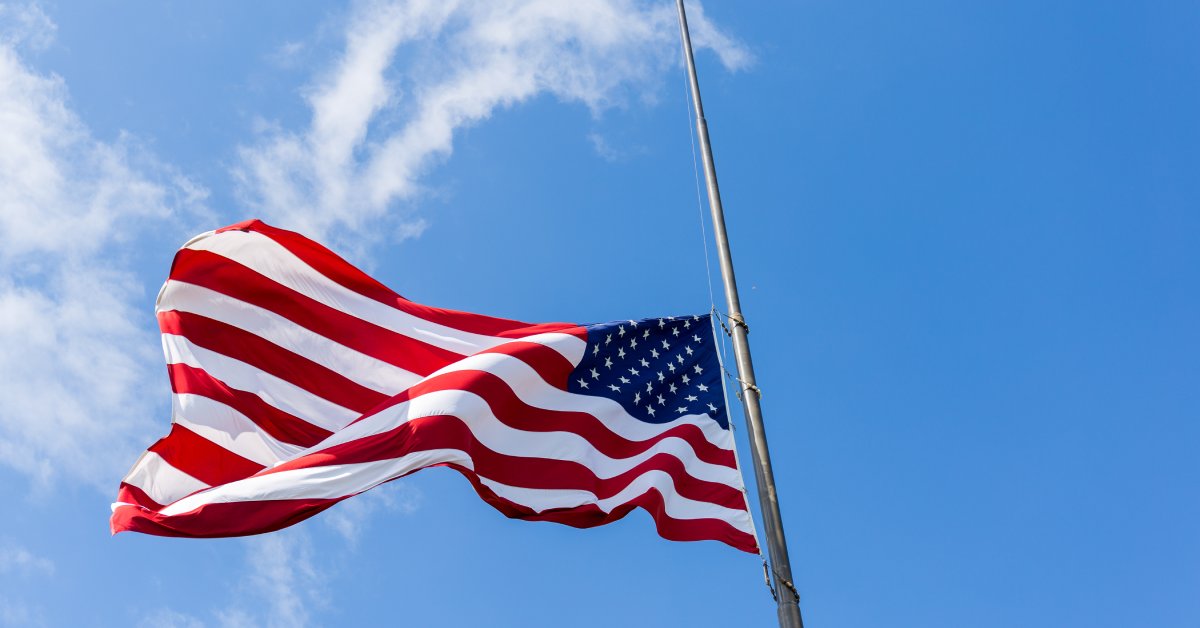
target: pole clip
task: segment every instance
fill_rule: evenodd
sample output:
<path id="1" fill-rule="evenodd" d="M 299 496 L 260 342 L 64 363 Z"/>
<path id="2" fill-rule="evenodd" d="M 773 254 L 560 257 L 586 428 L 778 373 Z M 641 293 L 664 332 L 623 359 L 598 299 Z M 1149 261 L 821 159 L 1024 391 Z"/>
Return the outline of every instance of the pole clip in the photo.
<path id="1" fill-rule="evenodd" d="M 772 570 L 768 567 L 768 563 L 765 557 L 760 554 L 762 561 L 762 565 L 764 582 L 775 602 L 778 603 L 779 599 L 778 594 L 774 586 L 772 585 L 770 575 Z"/>
<path id="2" fill-rule="evenodd" d="M 780 575 L 777 571 L 772 568 L 772 572 L 774 573 L 776 582 L 781 584 L 789 590 L 792 594 L 794 599 L 798 601 L 800 597 L 797 590 L 792 582 Z"/>
<path id="3" fill-rule="evenodd" d="M 751 332 L 740 311 L 731 313 L 728 317 L 734 327 L 742 327 L 747 335 Z"/>

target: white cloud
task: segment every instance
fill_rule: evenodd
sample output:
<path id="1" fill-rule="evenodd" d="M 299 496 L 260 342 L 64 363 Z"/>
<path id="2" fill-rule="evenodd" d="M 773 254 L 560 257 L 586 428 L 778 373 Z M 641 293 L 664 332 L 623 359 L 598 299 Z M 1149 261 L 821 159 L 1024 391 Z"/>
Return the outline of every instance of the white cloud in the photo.
<path id="1" fill-rule="evenodd" d="M 34 554 L 24 547 L 5 540 L 0 546 L 0 578 L 26 580 L 34 578 L 48 578 L 55 574 L 55 565 L 51 560 Z M 46 624 L 42 609 L 38 606 L 32 605 L 20 599 L 11 599 L 0 593 L 0 626 L 40 626 Z M 6 588 L 0 585 L 0 590 Z"/>
<path id="2" fill-rule="evenodd" d="M 420 192 L 420 177 L 437 161 L 451 154 L 455 132 L 488 118 L 495 111 L 547 93 L 569 103 L 581 103 L 596 113 L 628 100 L 631 95 L 652 95 L 664 71 L 680 61 L 675 9 L 666 3 L 631 0 L 509 0 L 486 2 L 399 0 L 359 3 L 347 23 L 345 48 L 335 64 L 311 84 L 306 97 L 312 115 L 308 127 L 302 131 L 266 130 L 258 143 L 242 148 L 237 176 L 247 202 L 270 220 L 321 238 L 373 226 L 400 202 Z M 734 70 L 751 62 L 748 50 L 715 27 L 696 3 L 689 10 L 696 47 L 714 49 L 725 66 Z"/>
<path id="3" fill-rule="evenodd" d="M 138 624 L 139 628 L 204 628 L 204 622 L 195 617 L 168 609 L 159 609 L 148 614 L 141 619 Z"/>
<path id="4" fill-rule="evenodd" d="M 372 515 L 378 511 L 406 516 L 418 511 L 424 496 L 417 487 L 402 479 L 378 486 L 366 492 L 341 502 L 322 515 L 323 521 L 341 535 L 351 548 L 355 548 Z"/>
<path id="5" fill-rule="evenodd" d="M 189 231 L 179 223 L 181 216 L 200 213 L 205 192 L 168 167 L 158 165 L 126 134 L 111 144 L 97 140 L 70 109 L 66 87 L 59 77 L 35 72 L 22 60 L 21 51 L 48 44 L 54 25 L 36 8 L 0 10 L 0 145 L 0 343 L 0 461 L 34 477 L 43 489 L 60 476 L 85 481 L 108 492 L 115 490 L 116 480 L 166 421 L 154 412 L 167 401 L 165 394 L 147 395 L 145 390 L 164 390 L 151 314 L 132 305 L 139 300 L 146 301 L 144 287 L 128 266 L 139 238 Z"/>
<path id="6" fill-rule="evenodd" d="M 245 562 L 243 575 L 233 583 L 232 600 L 217 605 L 210 615 L 212 622 L 169 608 L 159 608 L 145 614 L 138 625 L 143 627 L 200 628 L 210 625 L 228 628 L 303 628 L 312 622 L 314 612 L 326 609 L 329 605 L 329 567 L 319 567 L 315 560 L 311 541 L 304 529 L 290 528 L 285 530 L 264 535 L 249 537 L 243 542 Z"/>
<path id="7" fill-rule="evenodd" d="M 35 555 L 25 548 L 10 543 L 0 547 L 0 575 L 16 574 L 21 577 L 42 576 L 53 576 L 55 569 L 55 565 L 51 560 Z"/>
<path id="8" fill-rule="evenodd" d="M 255 594 L 260 603 L 253 606 L 255 612 L 237 607 L 219 614 L 220 624 L 228 628 L 244 626 L 260 626 L 290 628 L 301 628 L 309 624 L 312 610 L 328 606 L 327 580 L 314 564 L 310 539 L 303 530 L 292 528 L 283 531 L 246 539 L 247 561 L 250 571 L 246 584 L 249 591 Z"/>
<path id="9" fill-rule="evenodd" d="M 11 47 L 24 46 L 36 50 L 45 49 L 52 41 L 57 27 L 39 6 L 30 4 L 25 5 L 5 4 L 0 6 L 0 46 Z"/>
<path id="10" fill-rule="evenodd" d="M 46 622 L 41 609 L 30 605 L 21 600 L 13 600 L 0 594 L 0 626 L 45 626 Z"/>

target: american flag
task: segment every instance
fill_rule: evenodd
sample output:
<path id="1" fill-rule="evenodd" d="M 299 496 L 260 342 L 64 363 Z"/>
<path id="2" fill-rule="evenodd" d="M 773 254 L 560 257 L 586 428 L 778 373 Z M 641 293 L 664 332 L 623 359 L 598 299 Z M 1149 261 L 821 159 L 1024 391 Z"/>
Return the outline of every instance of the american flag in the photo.
<path id="1" fill-rule="evenodd" d="M 110 522 L 114 533 L 127 530 L 166 536 L 217 537 L 263 533 L 295 524 L 347 498 L 426 467 L 445 466 L 461 472 L 483 499 L 508 517 L 590 527 L 615 521 L 639 506 L 651 515 L 661 536 L 674 540 L 718 540 L 750 553 L 758 550 L 725 406 L 713 330 L 708 315 L 632 320 L 584 326 L 564 323 L 532 324 L 420 305 L 404 299 L 316 242 L 255 220 L 200 235 L 179 250 L 156 306 L 173 397 L 172 429 L 141 456 L 121 483 Z"/>

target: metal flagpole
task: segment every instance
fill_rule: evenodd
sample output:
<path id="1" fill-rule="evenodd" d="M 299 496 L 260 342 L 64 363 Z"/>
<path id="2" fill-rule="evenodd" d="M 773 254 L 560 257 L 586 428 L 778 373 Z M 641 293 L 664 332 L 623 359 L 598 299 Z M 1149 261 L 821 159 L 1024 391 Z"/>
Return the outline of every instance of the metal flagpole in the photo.
<path id="1" fill-rule="evenodd" d="M 748 328 L 741 313 L 740 304 L 706 121 L 704 116 L 686 14 L 683 0 L 677 0 L 678 16 L 688 72 L 710 208 L 727 303 L 735 354 L 754 465 L 762 517 L 765 525 L 766 540 L 777 593 L 779 624 L 785 628 L 803 628 L 798 602 L 798 595 L 793 585 L 790 564 L 760 406 L 760 391 L 756 385 L 748 341 Z"/>

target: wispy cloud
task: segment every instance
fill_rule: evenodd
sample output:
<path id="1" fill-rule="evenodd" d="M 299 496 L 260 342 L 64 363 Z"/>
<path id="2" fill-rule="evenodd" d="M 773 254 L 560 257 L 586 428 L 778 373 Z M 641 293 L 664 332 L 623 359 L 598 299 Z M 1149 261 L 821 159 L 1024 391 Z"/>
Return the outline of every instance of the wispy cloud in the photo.
<path id="1" fill-rule="evenodd" d="M 292 528 L 278 533 L 248 538 L 246 542 L 249 573 L 245 583 L 246 590 L 255 596 L 255 604 L 248 606 L 237 606 L 218 614 L 219 624 L 228 628 L 239 628 L 243 626 L 260 626 L 290 628 L 301 628 L 309 624 L 312 611 L 328 605 L 328 578 L 315 565 L 310 538 L 303 529 Z"/>
<path id="2" fill-rule="evenodd" d="M 178 217 L 202 210 L 204 191 L 168 167 L 156 163 L 131 137 L 122 135 L 114 144 L 96 140 L 69 107 L 67 89 L 60 77 L 35 72 L 22 60 L 22 54 L 50 42 L 54 25 L 38 7 L 31 7 L 0 9 L 0 145 L 0 297 L 0 439 L 0 461 L 34 477 L 43 488 L 63 475 L 109 490 L 153 429 L 157 397 L 145 395 L 143 383 L 161 379 L 148 315 L 131 305 L 144 297 L 144 287 L 129 269 L 131 243 L 152 233 L 183 231 Z"/>
<path id="3" fill-rule="evenodd" d="M 203 621 L 195 617 L 169 609 L 157 609 L 142 617 L 138 624 L 138 628 L 204 628 L 205 625 Z"/>
<path id="4" fill-rule="evenodd" d="M 15 581 L 49 578 L 55 574 L 55 564 L 50 560 L 34 553 L 22 546 L 11 541 L 2 541 L 0 545 L 0 591 L 14 588 L 4 586 L 6 579 L 10 584 Z M 43 609 L 39 606 L 18 598 L 14 599 L 0 593 L 0 626 L 39 626 L 46 625 Z"/>
<path id="5" fill-rule="evenodd" d="M 312 115 L 306 129 L 294 131 L 269 127 L 258 142 L 242 148 L 236 174 L 247 202 L 264 215 L 284 225 L 324 238 L 346 231 L 362 233 L 364 227 L 411 225 L 410 219 L 385 218 L 385 214 L 421 191 L 420 179 L 430 167 L 451 154 L 455 132 L 488 118 L 496 111 L 547 93 L 565 102 L 581 104 L 596 112 L 654 92 L 665 69 L 679 62 L 678 34 L 673 7 L 663 3 L 632 0 L 507 0 L 491 2 L 401 0 L 359 3 L 347 21 L 344 50 L 330 69 L 313 80 L 305 96 Z M 689 10 L 697 47 L 714 49 L 725 66 L 736 70 L 753 60 L 747 48 L 713 26 L 697 3 Z"/>
<path id="6" fill-rule="evenodd" d="M 379 511 L 396 515 L 411 515 L 420 508 L 423 496 L 419 489 L 401 479 L 374 488 L 369 491 L 342 502 L 323 515 L 324 522 L 335 530 L 347 543 L 352 549 L 356 547 L 372 516 Z"/>
<path id="7" fill-rule="evenodd" d="M 24 547 L 10 543 L 0 545 L 0 575 L 16 575 L 23 578 L 28 578 L 34 576 L 52 576 L 55 571 L 55 565 L 51 560 L 34 554 Z"/>
<path id="8" fill-rule="evenodd" d="M 14 600 L 0 594 L 0 625 L 14 627 L 34 627 L 47 625 L 42 610 L 21 600 Z"/>
<path id="9" fill-rule="evenodd" d="M 301 628 L 310 625 L 314 612 L 325 609 L 330 603 L 328 568 L 319 566 L 314 556 L 311 539 L 303 528 L 291 528 L 280 532 L 247 538 L 243 543 L 245 550 L 245 569 L 242 576 L 233 583 L 233 598 L 210 613 L 211 621 L 169 608 L 154 609 L 141 617 L 139 627 L 200 628 L 209 625 L 225 628 Z"/>

